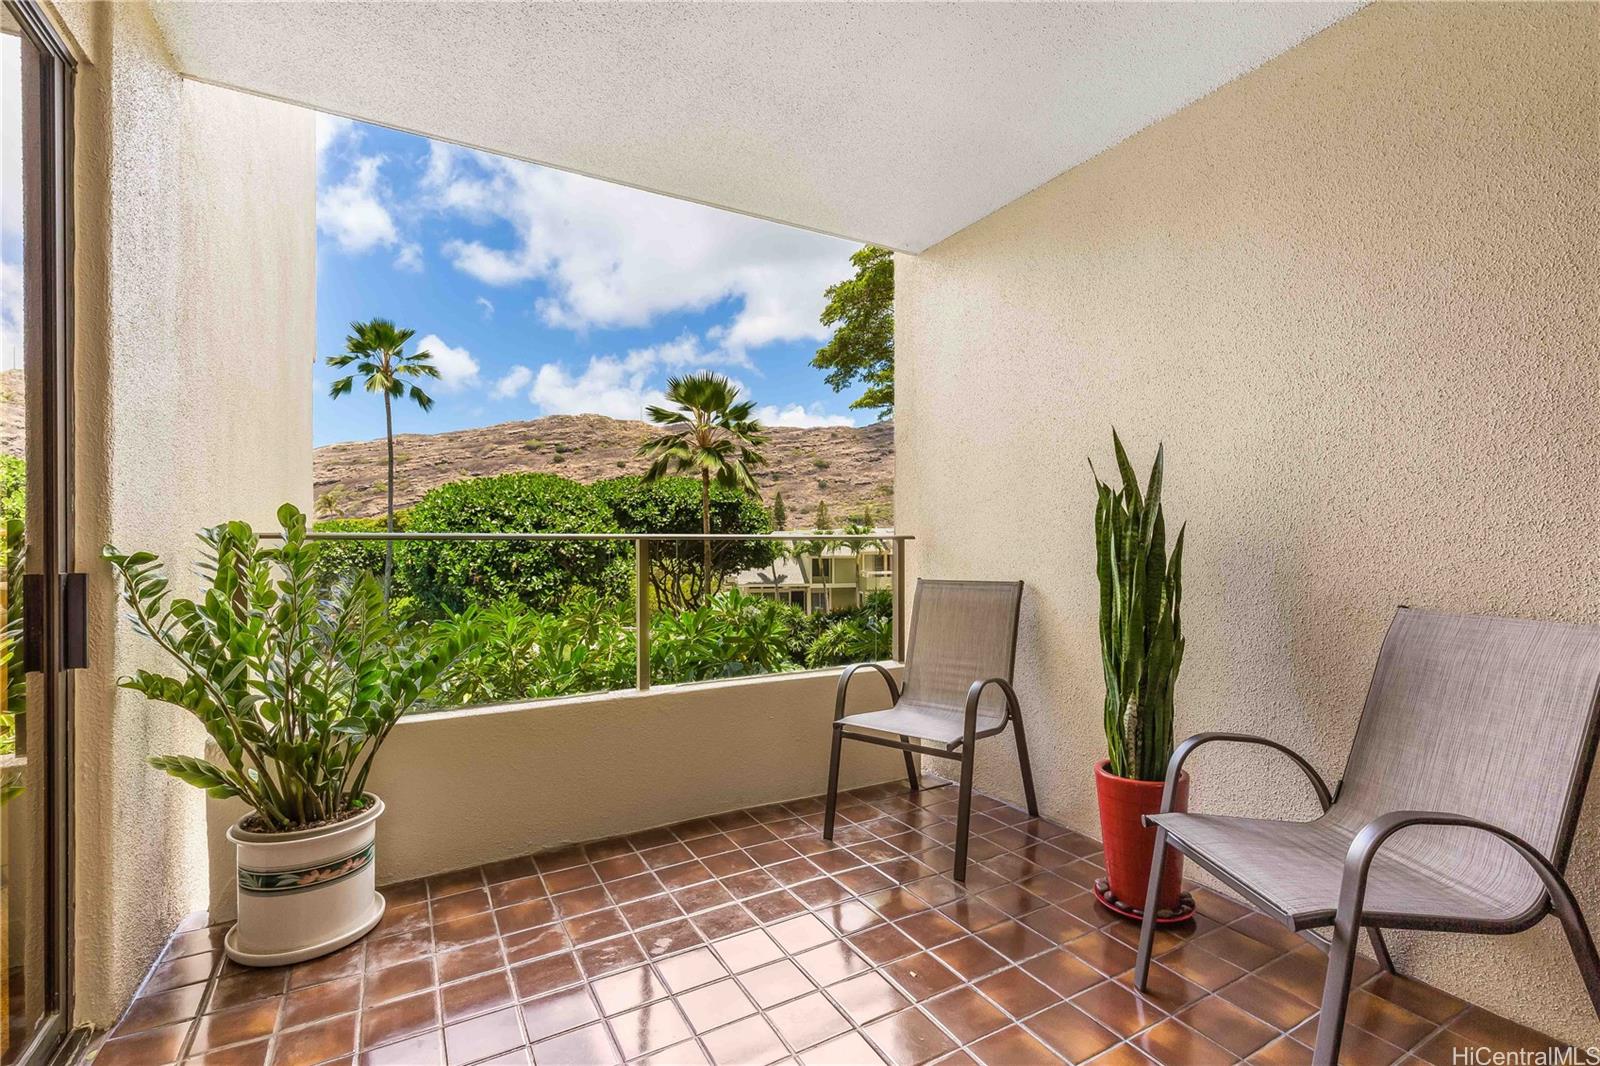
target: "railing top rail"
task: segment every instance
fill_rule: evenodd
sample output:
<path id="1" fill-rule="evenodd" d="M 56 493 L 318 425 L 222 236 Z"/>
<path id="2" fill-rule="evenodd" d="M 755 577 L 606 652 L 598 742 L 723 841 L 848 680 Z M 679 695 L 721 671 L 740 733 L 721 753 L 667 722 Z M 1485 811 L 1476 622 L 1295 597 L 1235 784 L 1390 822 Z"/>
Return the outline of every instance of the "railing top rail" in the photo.
<path id="1" fill-rule="evenodd" d="M 820 541 L 856 543 L 865 542 L 904 542 L 916 539 L 912 534 L 886 533 L 842 534 L 838 533 L 797 534 L 779 533 L 756 534 L 652 533 L 601 532 L 595 533 L 509 532 L 369 532 L 339 531 L 319 532 L 311 531 L 306 535 L 309 540 L 344 541 L 556 541 L 620 541 L 624 542 L 739 541 L 809 542 Z M 282 534 L 273 530 L 258 534 L 262 540 L 282 540 Z"/>

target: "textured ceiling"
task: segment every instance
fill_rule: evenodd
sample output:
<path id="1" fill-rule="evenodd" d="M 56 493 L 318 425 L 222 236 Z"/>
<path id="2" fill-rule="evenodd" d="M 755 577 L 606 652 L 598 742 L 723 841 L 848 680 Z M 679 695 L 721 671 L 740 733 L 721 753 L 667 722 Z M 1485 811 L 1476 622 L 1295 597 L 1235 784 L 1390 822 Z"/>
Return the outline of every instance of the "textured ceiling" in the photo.
<path id="1" fill-rule="evenodd" d="M 557 4 L 536 3 L 192 2 L 157 0 L 154 13 L 180 69 L 192 77 L 561 168 L 906 251 L 921 250 L 1285 50 L 1360 6 L 1352 3 L 761 3 Z"/>

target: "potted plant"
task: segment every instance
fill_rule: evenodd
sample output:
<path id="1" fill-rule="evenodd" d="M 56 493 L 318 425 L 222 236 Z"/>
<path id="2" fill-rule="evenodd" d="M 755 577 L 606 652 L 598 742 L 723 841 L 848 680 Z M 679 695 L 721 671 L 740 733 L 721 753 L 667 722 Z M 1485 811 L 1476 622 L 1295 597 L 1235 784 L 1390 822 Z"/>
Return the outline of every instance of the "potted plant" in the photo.
<path id="1" fill-rule="evenodd" d="M 1096 767 L 1096 783 L 1107 875 L 1095 885 L 1096 896 L 1110 909 L 1129 918 L 1142 918 L 1149 882 L 1154 830 L 1145 826 L 1142 818 L 1159 810 L 1166 768 L 1173 748 L 1174 692 L 1184 649 L 1180 617 L 1183 528 L 1179 531 L 1168 558 L 1161 495 L 1164 457 L 1160 446 L 1144 494 L 1118 435 L 1113 430 L 1113 443 L 1123 488 L 1115 491 L 1095 475 L 1098 499 L 1095 520 L 1098 581 L 1100 588 L 1100 634 L 1106 690 L 1104 710 L 1108 757 Z M 1162 870 L 1157 921 L 1180 922 L 1192 914 L 1194 902 L 1181 892 L 1182 855 L 1170 848 Z M 1188 776 L 1185 772 L 1177 783 L 1173 809 L 1187 810 Z"/>
<path id="2" fill-rule="evenodd" d="M 375 756 L 399 718 L 414 706 L 471 639 L 471 632 L 399 627 L 386 613 L 380 584 L 368 573 L 329 589 L 317 579 L 316 562 L 322 545 L 307 539 L 305 515 L 288 503 L 278 510 L 283 540 L 267 548 L 245 522 L 231 522 L 203 531 L 205 592 L 200 599 L 171 598 L 159 558 L 148 552 L 124 554 L 108 546 L 103 554 L 119 575 L 134 627 L 176 661 L 176 677 L 141 670 L 118 684 L 181 708 L 200 720 L 220 754 L 216 761 L 181 755 L 152 756 L 150 764 L 219 798 L 238 797 L 253 808 L 227 831 L 237 848 L 238 922 L 224 940 L 229 957 L 248 966 L 275 966 L 318 957 L 358 939 L 381 919 L 385 900 L 375 889 L 375 825 L 384 803 L 365 788 Z"/>

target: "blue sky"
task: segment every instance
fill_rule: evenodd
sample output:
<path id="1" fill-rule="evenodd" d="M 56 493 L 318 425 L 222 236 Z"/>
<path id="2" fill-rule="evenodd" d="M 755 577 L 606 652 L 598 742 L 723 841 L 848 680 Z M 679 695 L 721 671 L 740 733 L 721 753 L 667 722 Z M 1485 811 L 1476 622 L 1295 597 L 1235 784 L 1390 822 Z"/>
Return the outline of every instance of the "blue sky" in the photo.
<path id="1" fill-rule="evenodd" d="M 732 376 L 759 405 L 761 418 L 776 425 L 861 424 L 872 414 L 848 409 L 856 393 L 834 393 L 808 361 L 829 333 L 818 322 L 825 287 L 850 275 L 850 242 L 348 120 L 318 116 L 318 355 L 340 351 L 350 320 L 384 316 L 416 331 L 445 376 L 429 388 L 437 404 L 426 415 L 408 402 L 397 411 L 397 432 L 436 432 L 549 414 L 590 412 L 638 419 L 645 404 L 658 401 L 668 375 L 711 368 Z M 317 444 L 382 436 L 382 404 L 360 391 L 334 402 L 326 393 L 335 374 L 318 360 L 313 432 Z"/>

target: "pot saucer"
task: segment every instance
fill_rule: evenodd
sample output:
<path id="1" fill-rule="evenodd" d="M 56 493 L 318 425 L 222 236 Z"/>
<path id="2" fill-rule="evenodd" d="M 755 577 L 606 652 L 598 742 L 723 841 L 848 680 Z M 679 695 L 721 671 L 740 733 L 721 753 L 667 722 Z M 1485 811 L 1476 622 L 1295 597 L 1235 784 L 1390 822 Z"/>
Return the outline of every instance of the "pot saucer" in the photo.
<path id="1" fill-rule="evenodd" d="M 224 946 L 227 956 L 241 965 L 253 967 L 271 967 L 291 964 L 316 958 L 330 953 L 359 939 L 377 925 L 385 913 L 386 901 L 380 892 L 374 891 L 370 910 L 357 927 L 321 943 L 278 953 L 252 953 L 239 950 L 236 943 L 237 924 L 230 928 L 224 938 Z"/>
<path id="2" fill-rule="evenodd" d="M 1104 878 L 1096 880 L 1093 890 L 1096 899 L 1109 910 L 1122 917 L 1138 922 L 1143 921 L 1143 908 L 1130 905 L 1116 898 L 1110 891 L 1108 881 Z M 1158 913 L 1155 920 L 1156 925 L 1163 926 L 1179 924 L 1192 919 L 1195 911 L 1195 905 L 1192 895 L 1186 891 L 1179 895 L 1178 905 L 1169 913 Z"/>

